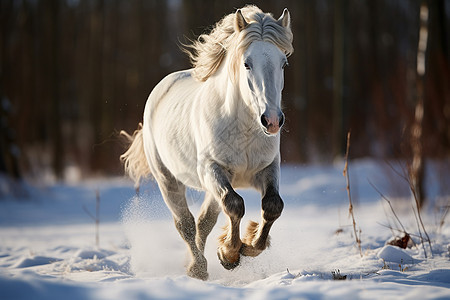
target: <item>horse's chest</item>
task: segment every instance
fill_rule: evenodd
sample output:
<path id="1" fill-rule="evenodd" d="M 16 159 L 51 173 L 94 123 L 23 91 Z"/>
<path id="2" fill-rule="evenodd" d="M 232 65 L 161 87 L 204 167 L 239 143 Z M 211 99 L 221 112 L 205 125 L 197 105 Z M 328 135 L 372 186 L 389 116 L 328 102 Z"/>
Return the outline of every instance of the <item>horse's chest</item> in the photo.
<path id="1" fill-rule="evenodd" d="M 223 135 L 218 144 L 219 150 L 215 153 L 219 154 L 218 160 L 228 169 L 235 174 L 241 174 L 252 173 L 255 171 L 259 171 L 269 165 L 274 159 L 278 151 L 276 140 L 271 140 L 257 133 L 237 131 L 237 132 L 230 131 L 227 137 Z"/>

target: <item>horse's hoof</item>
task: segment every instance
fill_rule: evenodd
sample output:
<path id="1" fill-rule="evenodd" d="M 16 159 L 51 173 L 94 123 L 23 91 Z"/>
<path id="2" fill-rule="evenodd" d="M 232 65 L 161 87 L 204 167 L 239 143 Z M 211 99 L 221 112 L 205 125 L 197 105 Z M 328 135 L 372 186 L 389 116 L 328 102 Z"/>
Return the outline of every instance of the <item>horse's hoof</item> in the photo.
<path id="1" fill-rule="evenodd" d="M 187 275 L 190 277 L 205 281 L 208 280 L 209 275 L 208 274 L 206 271 L 195 270 L 191 269 L 192 270 L 188 270 Z"/>
<path id="2" fill-rule="evenodd" d="M 205 257 L 203 255 L 199 255 L 191 262 L 187 269 L 187 275 L 193 278 L 199 279 L 205 281 L 208 279 L 207 265 L 207 261 Z"/>
<path id="3" fill-rule="evenodd" d="M 240 255 L 238 255 L 237 260 L 233 262 L 229 262 L 226 258 L 221 255 L 220 251 L 218 251 L 217 254 L 220 262 L 223 267 L 228 270 L 232 270 L 236 268 L 240 263 Z"/>
<path id="4" fill-rule="evenodd" d="M 236 261 L 231 263 L 226 261 L 222 260 L 219 258 L 221 264 L 224 268 L 228 270 L 232 270 L 236 268 L 240 263 L 240 259 L 239 259 Z"/>

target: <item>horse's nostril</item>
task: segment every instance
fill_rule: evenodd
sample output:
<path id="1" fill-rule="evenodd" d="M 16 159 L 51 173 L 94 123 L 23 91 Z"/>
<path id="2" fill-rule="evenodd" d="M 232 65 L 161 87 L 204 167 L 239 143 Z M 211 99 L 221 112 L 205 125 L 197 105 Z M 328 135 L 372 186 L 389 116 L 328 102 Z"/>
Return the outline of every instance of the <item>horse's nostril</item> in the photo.
<path id="1" fill-rule="evenodd" d="M 285 117 L 283 113 L 281 113 L 279 120 L 279 127 L 282 127 L 283 123 L 284 125 Z"/>
<path id="2" fill-rule="evenodd" d="M 268 126 L 268 122 L 266 116 L 263 114 L 261 117 L 261 124 L 265 127 L 267 128 Z"/>

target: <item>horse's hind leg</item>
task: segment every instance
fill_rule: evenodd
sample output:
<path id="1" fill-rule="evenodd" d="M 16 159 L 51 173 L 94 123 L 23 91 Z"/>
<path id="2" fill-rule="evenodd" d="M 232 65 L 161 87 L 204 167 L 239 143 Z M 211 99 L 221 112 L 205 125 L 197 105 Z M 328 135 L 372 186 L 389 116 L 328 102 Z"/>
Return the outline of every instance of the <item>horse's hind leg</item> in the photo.
<path id="1" fill-rule="evenodd" d="M 186 188 L 182 183 L 178 181 L 166 170 L 162 175 L 158 176 L 157 181 L 164 199 L 167 205 L 171 211 L 174 219 L 175 225 L 179 233 L 187 245 L 191 255 L 192 260 L 187 269 L 187 274 L 192 277 L 204 280 L 208 279 L 207 266 L 207 262 L 202 252 L 198 248 L 196 244 L 196 229 L 195 220 L 188 207 L 185 195 Z"/>
<path id="2" fill-rule="evenodd" d="M 215 225 L 217 221 L 218 216 L 221 210 L 221 208 L 217 201 L 211 193 L 206 192 L 204 201 L 201 208 L 201 211 L 198 218 L 197 225 L 197 230 L 196 241 L 198 249 L 203 253 L 204 253 L 205 246 L 207 237 Z"/>

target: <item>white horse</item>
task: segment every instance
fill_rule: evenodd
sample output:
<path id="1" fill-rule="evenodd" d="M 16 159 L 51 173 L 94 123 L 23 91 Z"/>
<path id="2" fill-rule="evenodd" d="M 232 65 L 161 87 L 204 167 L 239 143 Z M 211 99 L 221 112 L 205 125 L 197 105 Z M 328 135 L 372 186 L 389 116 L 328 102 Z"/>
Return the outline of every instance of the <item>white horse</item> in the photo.
<path id="1" fill-rule="evenodd" d="M 217 220 L 218 215 L 222 209 L 230 221 L 224 233 L 219 239 L 218 256 L 223 266 L 228 269 L 234 269 L 239 263 L 240 255 L 255 256 L 262 252 L 269 244 L 269 231 L 274 221 L 282 214 L 283 202 L 279 195 L 280 151 L 280 129 L 284 122 L 284 116 L 280 108 L 284 77 L 283 70 L 287 63 L 287 57 L 293 52 L 290 13 L 285 8 L 278 21 L 255 6 L 247 6 L 227 16 L 217 23 L 211 33 L 202 35 L 191 45 L 189 54 L 193 63 L 193 69 L 173 73 L 164 78 L 151 92 L 144 110 L 143 123 L 133 136 L 126 135 L 132 144 L 121 157 L 127 174 L 139 184 L 140 179 L 151 174 L 157 182 L 166 204 L 172 212 L 176 227 L 189 248 L 192 260 L 186 272 L 190 276 L 204 280 L 208 279 L 207 264 L 204 254 L 206 240 Z M 242 187 L 253 187 L 262 193 L 262 223 L 251 222 L 243 239 L 240 238 L 240 222 L 245 212 L 244 199 L 233 190 Z M 188 207 L 185 196 L 186 186 L 205 191 L 205 198 L 197 223 Z"/>

